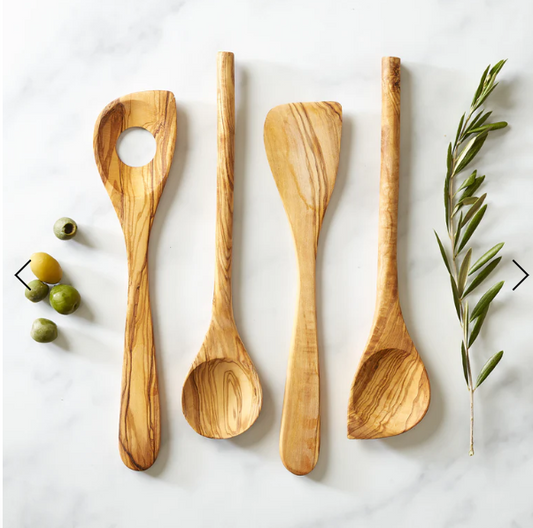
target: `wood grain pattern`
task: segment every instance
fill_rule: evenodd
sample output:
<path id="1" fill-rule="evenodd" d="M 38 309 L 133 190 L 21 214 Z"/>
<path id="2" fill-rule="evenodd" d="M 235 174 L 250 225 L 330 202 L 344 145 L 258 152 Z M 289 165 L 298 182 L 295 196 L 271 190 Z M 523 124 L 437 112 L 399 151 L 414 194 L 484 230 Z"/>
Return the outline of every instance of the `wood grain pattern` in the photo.
<path id="1" fill-rule="evenodd" d="M 264 136 L 267 156 L 291 226 L 296 250 L 298 265 L 298 301 L 288 366 L 280 435 L 280 454 L 285 467 L 294 474 L 301 475 L 309 473 L 317 463 L 320 445 L 320 394 L 316 304 L 315 273 L 317 249 L 321 225 L 334 187 L 339 160 L 342 122 L 342 105 L 332 102 L 300 103 L 278 106 L 270 111 L 265 121 Z"/>
<path id="2" fill-rule="evenodd" d="M 125 238 L 128 262 L 128 294 L 119 432 L 119 448 L 123 462 L 132 470 L 145 470 L 155 462 L 160 446 L 160 409 L 148 279 L 148 247 L 150 233 L 157 207 L 171 166 L 176 140 L 176 107 L 173 93 L 166 91 L 147 91 L 130 94 L 113 101 L 102 111 L 96 123 L 94 135 L 94 150 L 96 162 L 103 182 L 119 218 Z M 156 155 L 151 162 L 142 167 L 131 167 L 123 163 L 118 156 L 115 146 L 121 132 L 132 127 L 141 127 L 151 132 L 155 139 L 157 147 Z"/>
<path id="3" fill-rule="evenodd" d="M 378 252 L 378 279 L 376 308 L 371 333 L 352 384 L 348 408 L 348 438 L 360 439 L 381 438 L 398 435 L 414 427 L 426 414 L 430 399 L 430 388 L 427 373 L 406 328 L 401 310 L 398 292 L 397 261 L 397 228 L 399 181 L 400 139 L 400 59 L 386 56 L 382 62 L 382 133 Z"/>
<path id="4" fill-rule="evenodd" d="M 182 391 L 182 407 L 184 415 L 193 429 L 201 435 L 212 438 L 230 438 L 245 432 L 257 419 L 262 405 L 262 390 L 257 373 L 237 331 L 233 313 L 231 280 L 232 256 L 235 124 L 234 55 L 228 52 L 219 52 L 217 63 L 218 81 L 217 98 L 218 114 L 217 147 L 218 151 L 217 180 L 216 259 L 212 320 L 203 344 L 189 372 Z"/>

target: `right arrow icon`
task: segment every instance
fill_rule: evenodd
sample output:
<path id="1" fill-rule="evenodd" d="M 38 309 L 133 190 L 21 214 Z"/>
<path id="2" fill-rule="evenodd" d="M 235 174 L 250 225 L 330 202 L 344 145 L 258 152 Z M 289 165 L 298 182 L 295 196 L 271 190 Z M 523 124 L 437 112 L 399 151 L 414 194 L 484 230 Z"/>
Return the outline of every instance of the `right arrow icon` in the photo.
<path id="1" fill-rule="evenodd" d="M 513 261 L 517 266 L 525 275 L 513 289 L 513 291 L 515 290 L 529 277 L 529 273 L 527 273 L 513 258 Z"/>

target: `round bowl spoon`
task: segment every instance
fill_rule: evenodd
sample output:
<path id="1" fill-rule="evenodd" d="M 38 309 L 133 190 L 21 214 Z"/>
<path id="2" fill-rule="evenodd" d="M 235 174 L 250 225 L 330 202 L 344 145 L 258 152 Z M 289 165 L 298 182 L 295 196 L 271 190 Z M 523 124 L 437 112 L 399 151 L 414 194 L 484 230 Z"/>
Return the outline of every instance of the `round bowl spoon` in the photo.
<path id="1" fill-rule="evenodd" d="M 219 52 L 217 60 L 218 85 L 217 92 L 218 122 L 217 131 L 218 160 L 217 165 L 217 205 L 215 282 L 211 323 L 202 346 L 187 376 L 182 393 L 182 407 L 185 418 L 197 433 L 210 438 L 230 438 L 245 432 L 257 419 L 262 405 L 262 390 L 257 373 L 237 331 L 233 313 L 231 283 L 235 129 L 234 55 L 228 52 Z"/>

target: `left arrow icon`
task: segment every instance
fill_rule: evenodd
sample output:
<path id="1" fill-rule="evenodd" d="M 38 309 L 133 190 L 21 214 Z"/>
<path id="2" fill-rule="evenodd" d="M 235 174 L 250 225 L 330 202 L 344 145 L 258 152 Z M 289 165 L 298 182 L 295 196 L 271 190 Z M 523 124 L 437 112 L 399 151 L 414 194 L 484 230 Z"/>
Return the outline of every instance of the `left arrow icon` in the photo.
<path id="1" fill-rule="evenodd" d="M 19 276 L 19 275 L 23 270 L 25 268 L 30 264 L 31 260 L 31 259 L 19 269 L 15 274 L 15 276 L 27 289 L 31 291 L 31 289 Z"/>

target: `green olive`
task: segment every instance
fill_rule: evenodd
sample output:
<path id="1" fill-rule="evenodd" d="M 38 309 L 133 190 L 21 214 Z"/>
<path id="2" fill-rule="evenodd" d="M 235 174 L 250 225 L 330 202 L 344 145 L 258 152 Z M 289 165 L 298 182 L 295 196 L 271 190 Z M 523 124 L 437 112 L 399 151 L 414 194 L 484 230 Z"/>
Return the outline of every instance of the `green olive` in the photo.
<path id="1" fill-rule="evenodd" d="M 53 230 L 56 237 L 62 240 L 68 240 L 72 238 L 76 235 L 77 231 L 77 225 L 75 221 L 67 217 L 63 217 L 55 222 Z"/>
<path id="2" fill-rule="evenodd" d="M 40 301 L 44 299 L 48 295 L 49 291 L 48 285 L 39 280 L 33 280 L 28 283 L 31 290 L 25 289 L 25 294 L 26 298 L 35 303 Z"/>
<path id="3" fill-rule="evenodd" d="M 74 313 L 79 307 L 81 300 L 79 292 L 73 287 L 69 285 L 61 285 L 54 286 L 51 290 L 49 300 L 52 307 L 60 314 L 66 315 Z"/>
<path id="4" fill-rule="evenodd" d="M 54 322 L 48 319 L 42 318 L 38 318 L 33 322 L 31 330 L 31 336 L 36 342 L 43 343 L 48 343 L 54 341 L 57 337 L 58 333 L 57 326 Z"/>

